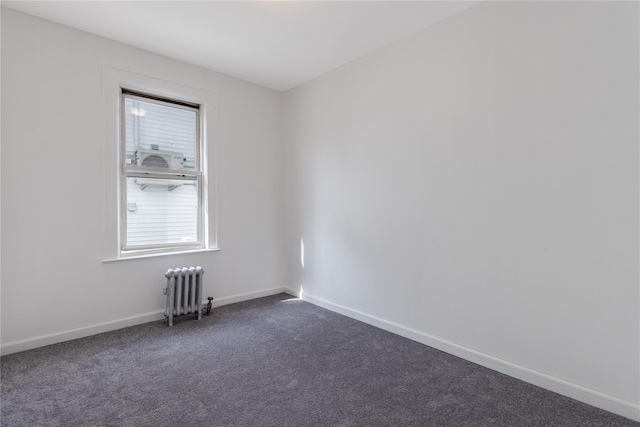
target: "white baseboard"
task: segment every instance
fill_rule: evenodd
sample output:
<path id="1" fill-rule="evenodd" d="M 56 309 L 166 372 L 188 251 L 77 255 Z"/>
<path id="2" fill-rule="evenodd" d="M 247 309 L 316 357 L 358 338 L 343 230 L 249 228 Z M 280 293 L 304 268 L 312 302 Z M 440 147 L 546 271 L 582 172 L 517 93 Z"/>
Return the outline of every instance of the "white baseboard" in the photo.
<path id="1" fill-rule="evenodd" d="M 288 288 L 284 287 L 277 287 L 262 290 L 234 295 L 226 297 L 217 298 L 213 300 L 213 306 L 217 307 L 238 302 L 274 295 L 281 293 L 285 293 L 293 295 L 292 290 Z"/>
<path id="2" fill-rule="evenodd" d="M 126 327 L 159 320 L 164 319 L 164 309 L 122 319 L 102 323 L 56 333 L 34 337 L 22 340 L 5 343 L 0 348 L 0 355 L 6 355 L 58 343 L 74 339 L 81 338 Z"/>
<path id="3" fill-rule="evenodd" d="M 72 340 L 140 324 L 161 320 L 164 318 L 164 309 L 125 318 L 56 333 L 34 337 L 22 340 L 5 343 L 0 348 L 0 355 L 5 355 L 37 348 L 66 341 Z M 240 294 L 214 299 L 213 306 L 217 307 L 243 301 L 281 293 L 285 293 L 292 294 L 292 290 L 282 287 L 278 287 L 252 292 Z"/>
<path id="4" fill-rule="evenodd" d="M 507 361 L 442 339 L 368 314 L 315 297 L 305 292 L 298 296 L 304 300 L 313 304 L 393 333 L 437 349 L 510 376 L 582 402 L 636 421 L 640 421 L 640 405 L 614 397 L 580 385 L 540 372 Z M 287 292 L 294 295 L 295 291 Z"/>

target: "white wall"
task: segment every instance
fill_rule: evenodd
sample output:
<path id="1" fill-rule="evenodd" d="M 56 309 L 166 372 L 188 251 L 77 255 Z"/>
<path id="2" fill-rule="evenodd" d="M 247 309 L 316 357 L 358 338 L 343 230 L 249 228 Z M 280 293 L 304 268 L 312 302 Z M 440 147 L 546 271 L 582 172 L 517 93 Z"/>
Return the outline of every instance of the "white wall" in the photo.
<path id="1" fill-rule="evenodd" d="M 285 93 L 285 169 L 286 255 L 290 285 L 301 289 L 306 299 L 635 419 L 639 419 L 639 318 L 638 4 L 626 2 L 488 2 Z M 300 259 L 301 239 L 304 243 L 304 268 Z"/>
<path id="2" fill-rule="evenodd" d="M 5 353 L 156 318 L 165 305 L 161 289 L 167 284 L 163 275 L 167 268 L 200 264 L 205 270 L 204 292 L 222 303 L 279 291 L 283 285 L 282 234 L 282 94 L 278 92 L 3 8 L 2 16 L 2 349 Z M 218 242 L 222 251 L 103 263 L 105 240 L 105 178 L 102 174 L 105 145 L 118 143 L 106 140 L 102 72 L 105 65 L 217 93 L 217 170 L 211 174 L 217 176 Z"/>

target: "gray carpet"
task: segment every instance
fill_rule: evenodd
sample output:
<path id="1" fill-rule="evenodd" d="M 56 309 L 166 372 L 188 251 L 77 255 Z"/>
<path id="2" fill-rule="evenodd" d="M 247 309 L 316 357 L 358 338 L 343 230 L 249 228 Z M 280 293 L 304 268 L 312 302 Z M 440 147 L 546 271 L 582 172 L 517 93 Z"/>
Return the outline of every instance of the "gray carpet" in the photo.
<path id="1" fill-rule="evenodd" d="M 506 376 L 428 347 L 312 305 L 283 294 L 214 309 L 214 315 L 199 322 L 183 315 L 171 329 L 159 321 L 2 357 L 1 362 L 1 392 L 2 426 L 433 426 L 581 426 L 636 426 L 640 424 Z"/>

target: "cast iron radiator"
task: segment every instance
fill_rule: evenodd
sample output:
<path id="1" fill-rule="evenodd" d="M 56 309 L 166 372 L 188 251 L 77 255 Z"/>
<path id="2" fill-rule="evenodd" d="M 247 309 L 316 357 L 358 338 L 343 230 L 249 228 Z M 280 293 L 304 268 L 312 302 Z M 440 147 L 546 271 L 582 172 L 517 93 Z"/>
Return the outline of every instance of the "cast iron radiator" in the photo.
<path id="1" fill-rule="evenodd" d="M 189 267 L 170 269 L 164 274 L 167 279 L 167 288 L 164 288 L 164 295 L 166 295 L 166 306 L 165 315 L 169 326 L 173 326 L 173 317 L 192 313 L 196 314 L 199 321 L 202 317 L 202 283 L 204 271 L 201 266 Z"/>

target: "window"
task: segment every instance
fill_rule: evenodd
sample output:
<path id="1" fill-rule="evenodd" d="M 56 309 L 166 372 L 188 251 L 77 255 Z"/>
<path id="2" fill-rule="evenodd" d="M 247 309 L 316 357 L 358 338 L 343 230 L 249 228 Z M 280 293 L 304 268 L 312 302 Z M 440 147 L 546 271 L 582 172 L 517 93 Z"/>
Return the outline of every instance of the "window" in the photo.
<path id="1" fill-rule="evenodd" d="M 104 243 L 103 262 L 197 251 L 217 251 L 217 207 L 215 178 L 216 166 L 217 94 L 178 74 L 160 76 L 154 75 L 158 70 L 146 69 L 147 74 L 120 69 L 104 64 L 103 69 L 103 107 L 105 122 L 105 136 L 103 140 L 103 197 Z"/>
<path id="2" fill-rule="evenodd" d="M 120 194 L 120 254 L 131 254 L 175 251 L 205 248 L 203 190 L 204 184 L 204 164 L 201 133 L 201 109 L 199 104 L 166 98 L 122 88 L 121 93 L 121 132 L 120 161 L 121 165 Z"/>

